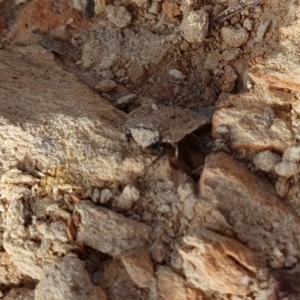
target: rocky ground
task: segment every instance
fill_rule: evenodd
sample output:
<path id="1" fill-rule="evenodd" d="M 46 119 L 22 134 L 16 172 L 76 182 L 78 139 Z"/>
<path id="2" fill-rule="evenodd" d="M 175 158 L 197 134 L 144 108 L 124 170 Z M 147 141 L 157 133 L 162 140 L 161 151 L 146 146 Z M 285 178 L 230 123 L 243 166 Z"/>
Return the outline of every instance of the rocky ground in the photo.
<path id="1" fill-rule="evenodd" d="M 2 299 L 96 299 L 203 300 L 218 299 L 300 300 L 300 234 L 300 168 L 300 72 L 299 35 L 300 1 L 296 0 L 227 0 L 121 0 L 0 0 L 0 287 Z"/>

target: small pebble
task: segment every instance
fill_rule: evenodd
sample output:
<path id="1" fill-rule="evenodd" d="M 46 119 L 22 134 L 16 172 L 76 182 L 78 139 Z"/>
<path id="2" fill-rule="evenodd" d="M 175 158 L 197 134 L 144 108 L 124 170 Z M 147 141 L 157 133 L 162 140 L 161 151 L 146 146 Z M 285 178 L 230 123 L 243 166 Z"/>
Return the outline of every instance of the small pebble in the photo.
<path id="1" fill-rule="evenodd" d="M 104 93 L 110 92 L 117 87 L 117 85 L 113 80 L 109 79 L 105 79 L 101 81 L 93 88 L 98 92 L 101 93 L 105 92 Z"/>
<path id="2" fill-rule="evenodd" d="M 172 69 L 169 71 L 169 75 L 178 80 L 183 80 L 186 76 L 180 71 L 176 69 Z"/>
<path id="3" fill-rule="evenodd" d="M 224 41 L 228 46 L 237 47 L 239 47 L 245 43 L 246 43 L 249 37 L 249 34 L 245 28 L 236 29 L 236 28 L 229 26 L 227 27 L 223 27 L 221 30 L 221 34 Z"/>

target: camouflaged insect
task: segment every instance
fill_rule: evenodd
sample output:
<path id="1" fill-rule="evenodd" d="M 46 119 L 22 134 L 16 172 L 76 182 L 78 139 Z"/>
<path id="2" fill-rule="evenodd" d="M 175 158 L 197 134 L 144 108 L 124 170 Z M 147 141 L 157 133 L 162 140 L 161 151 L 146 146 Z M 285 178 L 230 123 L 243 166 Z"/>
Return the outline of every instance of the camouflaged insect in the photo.
<path id="1" fill-rule="evenodd" d="M 213 27 L 226 20 L 246 9 L 251 7 L 255 7 L 256 6 L 262 2 L 262 0 L 242 0 L 244 1 L 239 1 L 236 5 L 232 5 L 230 6 L 212 20 L 212 25 Z"/>

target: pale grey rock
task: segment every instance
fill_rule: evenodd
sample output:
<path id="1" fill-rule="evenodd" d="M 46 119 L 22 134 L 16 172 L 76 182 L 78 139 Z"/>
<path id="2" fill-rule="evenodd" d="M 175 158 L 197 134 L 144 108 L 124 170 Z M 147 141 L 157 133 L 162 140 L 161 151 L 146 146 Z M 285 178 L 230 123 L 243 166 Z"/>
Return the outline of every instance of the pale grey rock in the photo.
<path id="1" fill-rule="evenodd" d="M 122 97 L 117 100 L 117 104 L 119 105 L 123 105 L 128 104 L 132 102 L 137 99 L 137 95 L 132 93 L 133 94 L 129 94 Z"/>
<path id="2" fill-rule="evenodd" d="M 283 160 L 291 161 L 295 161 L 296 162 L 300 161 L 300 146 L 291 146 L 286 149 L 283 155 Z"/>
<path id="3" fill-rule="evenodd" d="M 246 29 L 242 28 L 238 29 L 230 26 L 226 27 L 222 27 L 221 32 L 222 37 L 224 42 L 228 45 L 232 47 L 239 47 L 247 41 L 249 37 L 249 34 Z"/>
<path id="4" fill-rule="evenodd" d="M 174 120 L 174 108 L 163 105 L 157 105 L 158 109 L 153 110 L 151 104 L 143 104 L 138 108 L 130 112 L 127 116 L 127 120 L 123 125 L 132 133 L 132 137 L 142 146 L 148 146 L 154 143 L 162 140 L 164 142 L 175 143 L 181 140 L 186 135 L 210 122 L 209 117 L 200 115 L 196 112 L 190 110 L 177 107 L 176 110 L 176 120 Z"/>
<path id="5" fill-rule="evenodd" d="M 187 14 L 183 20 L 181 25 L 183 33 L 184 38 L 190 43 L 202 43 L 205 39 L 207 35 L 208 31 L 209 19 L 208 14 L 205 10 L 201 9 L 202 10 L 195 11 L 191 11 Z"/>
<path id="6" fill-rule="evenodd" d="M 5 230 L 4 235 L 3 244 L 5 251 L 9 254 L 11 258 L 14 263 L 22 273 L 36 279 L 40 279 L 44 275 L 43 266 L 43 261 L 37 258 L 37 254 L 40 244 L 30 239 L 30 233 L 28 229 L 24 225 L 25 221 L 25 217 L 23 205 L 21 200 L 11 200 L 8 207 L 7 213 L 6 211 L 5 216 Z"/>
<path id="7" fill-rule="evenodd" d="M 117 206 L 122 209 L 125 210 L 130 210 L 131 208 L 138 199 L 139 199 L 140 193 L 138 189 L 131 185 L 127 185 L 123 190 L 122 194 L 119 197 L 117 201 Z"/>
<path id="8" fill-rule="evenodd" d="M 98 83 L 94 88 L 97 92 L 101 93 L 105 93 L 110 92 L 117 87 L 117 85 L 113 80 L 109 79 L 104 79 Z"/>
<path id="9" fill-rule="evenodd" d="M 251 31 L 253 27 L 253 21 L 251 19 L 247 18 L 246 18 L 243 23 L 243 27 L 249 31 Z"/>
<path id="10" fill-rule="evenodd" d="M 183 201 L 184 203 L 185 199 L 194 194 L 194 189 L 191 183 L 186 183 L 178 186 L 177 190 L 177 194 L 178 198 L 182 203 Z"/>
<path id="11" fill-rule="evenodd" d="M 99 287 L 93 285 L 85 268 L 85 263 L 76 257 L 70 256 L 66 256 L 51 263 L 51 264 L 44 268 L 45 276 L 41 278 L 35 290 L 35 300 L 45 300 L 49 295 L 49 299 L 62 300 L 80 300 L 84 299 L 89 300 L 106 300 L 107 298 L 105 292 Z"/>
<path id="12" fill-rule="evenodd" d="M 112 256 L 117 256 L 122 254 L 127 251 L 137 247 L 145 247 L 149 241 L 152 228 L 142 223 L 137 222 L 122 215 L 114 212 L 102 207 L 96 206 L 89 201 L 85 201 L 77 204 L 75 209 L 80 215 L 81 224 L 77 236 L 77 242 L 82 242 L 97 250 Z"/>
<path id="13" fill-rule="evenodd" d="M 124 28 L 128 26 L 131 23 L 132 17 L 131 13 L 123 6 L 116 7 L 112 5 L 108 5 L 106 8 L 107 14 L 109 21 L 116 25 L 119 28 Z"/>
<path id="14" fill-rule="evenodd" d="M 95 203 L 97 203 L 100 198 L 100 193 L 99 189 L 95 188 L 97 189 L 94 189 L 92 194 L 91 197 L 92 201 Z"/>
<path id="15" fill-rule="evenodd" d="M 280 177 L 277 181 L 275 185 L 275 188 L 277 193 L 280 197 L 284 197 L 288 192 L 289 188 L 289 183 L 287 179 L 285 178 Z"/>
<path id="16" fill-rule="evenodd" d="M 226 49 L 222 52 L 221 57 L 223 60 L 227 61 L 231 61 L 236 59 L 239 55 L 241 51 L 241 49 L 239 48 L 228 48 L 230 49 Z"/>
<path id="17" fill-rule="evenodd" d="M 140 127 L 130 128 L 130 132 L 133 138 L 137 144 L 144 148 L 145 148 L 156 143 L 160 138 L 159 132 L 156 130 L 152 130 L 148 128 L 142 126 Z"/>
<path id="18" fill-rule="evenodd" d="M 100 191 L 100 202 L 103 204 L 107 203 L 110 199 L 112 197 L 112 193 L 111 190 L 107 189 L 104 189 Z"/>
<path id="19" fill-rule="evenodd" d="M 216 104 L 216 110 L 213 117 L 213 126 L 212 130 L 214 138 L 221 138 L 224 136 L 216 130 L 221 126 L 225 126 L 229 129 L 229 133 L 227 137 L 230 142 L 230 146 L 234 149 L 248 148 L 259 151 L 270 149 L 275 152 L 283 153 L 287 147 L 294 145 L 296 141 L 288 119 L 280 116 L 275 117 L 274 113 L 265 102 L 260 99 L 259 92 L 254 91 L 250 93 L 244 92 L 234 95 L 225 95 Z M 277 100 L 276 93 L 270 90 L 262 94 L 268 99 L 273 99 L 275 104 Z"/>
<path id="20" fill-rule="evenodd" d="M 167 255 L 168 251 L 167 247 L 162 242 L 156 241 L 151 247 L 150 251 L 151 257 L 153 260 L 159 263 L 160 263 L 164 260 Z"/>
<path id="21" fill-rule="evenodd" d="M 275 164 L 281 161 L 281 157 L 277 154 L 269 150 L 265 150 L 257 154 L 254 158 L 254 162 L 256 169 L 261 170 L 267 172 L 271 172 L 274 168 Z"/>
<path id="22" fill-rule="evenodd" d="M 277 163 L 274 168 L 276 174 L 277 174 L 284 177 L 290 177 L 298 173 L 299 172 L 299 168 L 298 164 L 292 161 L 288 161 L 284 160 L 284 161 Z"/>
<path id="23" fill-rule="evenodd" d="M 133 0 L 134 3 L 140 8 L 147 8 L 149 6 L 149 2 L 151 1 L 147 0 Z"/>
<path id="24" fill-rule="evenodd" d="M 10 170 L 2 175 L 1 180 L 1 184 L 21 184 L 33 186 L 35 184 L 40 182 L 41 181 L 37 178 L 32 176 L 32 175 L 24 173 L 18 169 L 14 168 Z"/>
<path id="25" fill-rule="evenodd" d="M 154 1 L 152 1 L 150 8 L 148 10 L 149 13 L 157 15 L 160 13 L 161 9 L 161 3 Z"/>
<path id="26" fill-rule="evenodd" d="M 258 41 L 262 41 L 265 34 L 271 22 L 270 20 L 262 20 L 257 30 L 256 36 L 256 40 Z"/>
<path id="27" fill-rule="evenodd" d="M 183 80 L 186 76 L 180 71 L 176 69 L 172 69 L 169 71 L 169 75 L 174 78 L 178 80 Z"/>

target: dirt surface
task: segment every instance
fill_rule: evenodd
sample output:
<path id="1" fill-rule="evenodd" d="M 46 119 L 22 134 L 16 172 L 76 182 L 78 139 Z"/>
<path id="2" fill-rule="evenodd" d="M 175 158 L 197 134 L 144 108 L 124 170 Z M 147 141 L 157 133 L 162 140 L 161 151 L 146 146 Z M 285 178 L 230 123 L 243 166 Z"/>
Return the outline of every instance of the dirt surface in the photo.
<path id="1" fill-rule="evenodd" d="M 2 142 L 0 146 L 0 286 L 2 299 L 44 299 L 45 295 L 52 299 L 149 299 L 154 300 L 248 299 L 267 300 L 300 299 L 298 286 L 300 251 L 299 227 L 300 205 L 299 198 L 300 124 L 299 33 L 300 1 L 267 0 L 207 0 L 202 1 L 142 0 L 0 0 L 0 134 Z"/>

